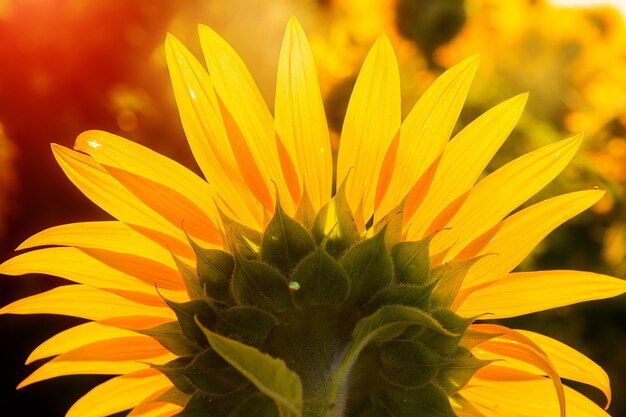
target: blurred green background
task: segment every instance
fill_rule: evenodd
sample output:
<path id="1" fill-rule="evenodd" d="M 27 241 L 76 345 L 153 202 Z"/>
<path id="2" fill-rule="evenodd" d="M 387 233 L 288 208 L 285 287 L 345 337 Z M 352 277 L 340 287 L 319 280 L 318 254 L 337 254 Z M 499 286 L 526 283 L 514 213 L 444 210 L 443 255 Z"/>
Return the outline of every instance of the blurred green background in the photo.
<path id="1" fill-rule="evenodd" d="M 367 50 L 382 31 L 393 43 L 400 63 L 404 114 L 438 74 L 470 54 L 481 53 L 481 65 L 458 125 L 463 126 L 490 107 L 518 93 L 530 91 L 530 98 L 521 122 L 489 167 L 490 171 L 528 151 L 580 132 L 586 133 L 583 147 L 568 168 L 530 202 L 568 191 L 600 187 L 608 193 L 595 207 L 564 225 L 547 238 L 519 269 L 584 269 L 624 278 L 626 274 L 626 212 L 623 201 L 626 188 L 626 28 L 623 15 L 611 7 L 575 8 L 555 7 L 540 0 L 275 0 L 162 0 L 158 1 L 0 0 L 0 147 L 0 262 L 10 257 L 14 248 L 29 236 L 45 228 L 64 223 L 109 218 L 73 188 L 56 165 L 48 146 L 51 141 L 71 147 L 76 136 L 86 129 L 102 129 L 128 137 L 198 170 L 185 142 L 169 82 L 162 45 L 169 30 L 200 56 L 195 24 L 210 24 L 241 53 L 272 109 L 275 75 L 282 33 L 289 15 L 297 16 L 308 35 L 314 51 L 335 146 L 351 88 Z M 14 387 L 38 365 L 22 365 L 29 352 L 41 341 L 78 321 L 52 316 L 1 316 L 3 416 L 62 416 L 69 405 L 104 377 L 65 377 L 36 384 L 15 393 Z M 607 301 L 586 303 L 505 321 L 510 326 L 539 331 L 569 344 L 597 361 L 610 374 L 615 398 L 609 410 L 612 416 L 626 416 L 626 333 L 626 296 Z M 0 280 L 1 304 L 59 285 L 62 281 L 53 277 L 31 276 L 22 278 L 4 277 Z M 576 386 L 601 404 L 600 392 Z"/>

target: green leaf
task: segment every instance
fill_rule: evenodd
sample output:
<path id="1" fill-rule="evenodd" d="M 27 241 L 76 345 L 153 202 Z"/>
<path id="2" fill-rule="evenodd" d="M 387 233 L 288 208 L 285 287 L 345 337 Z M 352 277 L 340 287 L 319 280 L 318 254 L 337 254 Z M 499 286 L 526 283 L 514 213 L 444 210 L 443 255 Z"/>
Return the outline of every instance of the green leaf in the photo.
<path id="1" fill-rule="evenodd" d="M 188 295 L 189 295 L 190 299 L 199 299 L 203 298 L 204 294 L 198 278 L 198 274 L 196 270 L 192 267 L 181 261 L 177 256 L 172 253 L 173 258 L 177 267 L 179 274 L 182 280 Z M 192 241 L 188 238 L 190 242 Z"/>
<path id="2" fill-rule="evenodd" d="M 438 355 L 418 342 L 407 340 L 392 340 L 383 344 L 379 348 L 380 352 L 381 370 L 382 376 L 390 383 L 407 389 L 419 387 L 431 382 L 436 376 L 444 362 L 442 358 Z"/>
<path id="3" fill-rule="evenodd" d="M 235 258 L 235 268 L 233 282 L 233 290 L 236 298 L 239 303 L 244 305 L 255 306 L 268 311 L 283 311 L 294 306 L 290 289 L 286 280 L 281 273 L 269 265 L 259 261 L 250 261 L 236 253 Z"/>
<path id="4" fill-rule="evenodd" d="M 456 417 L 445 392 L 432 383 L 420 388 L 408 390 L 399 388 L 386 390 L 379 393 L 374 399 L 374 401 L 385 407 L 395 417 L 414 417 L 418 416 L 437 417 Z"/>
<path id="5" fill-rule="evenodd" d="M 446 393 L 450 394 L 458 391 L 466 385 L 477 370 L 493 362 L 488 360 L 481 360 L 475 357 L 466 349 L 462 348 L 458 348 L 452 363 L 441 369 L 437 378 L 438 384 Z"/>
<path id="6" fill-rule="evenodd" d="M 360 236 L 354 218 L 353 214 L 345 195 L 345 181 L 330 202 L 321 208 L 315 219 L 312 229 L 312 234 L 318 244 L 327 239 L 326 249 L 331 256 L 338 258 L 350 247 L 360 240 Z"/>
<path id="7" fill-rule="evenodd" d="M 238 306 L 222 310 L 214 309 L 218 319 L 216 323 L 216 331 L 220 334 L 231 339 L 237 340 L 248 345 L 259 347 L 266 339 L 272 329 L 278 325 L 278 321 L 273 315 L 255 307 Z"/>
<path id="8" fill-rule="evenodd" d="M 155 398 L 150 401 L 155 402 L 165 402 L 175 404 L 184 407 L 188 403 L 192 396 L 181 391 L 175 387 L 172 387 Z"/>
<path id="9" fill-rule="evenodd" d="M 255 230 L 237 222 L 230 218 L 221 211 L 220 212 L 220 216 L 223 224 L 222 235 L 222 239 L 226 244 L 232 254 L 238 253 L 247 259 L 258 259 L 260 254 L 262 237 L 261 233 Z"/>
<path id="10" fill-rule="evenodd" d="M 257 395 L 252 395 L 245 401 L 239 405 L 229 417 L 279 417 L 279 412 L 274 401 L 267 396 L 256 394 Z"/>
<path id="11" fill-rule="evenodd" d="M 213 350 L 208 349 L 195 357 L 190 364 L 182 368 L 172 371 L 186 377 L 196 390 L 206 395 L 211 397 L 228 395 L 240 390 L 249 385 L 249 381 L 234 368 L 223 359 Z"/>
<path id="12" fill-rule="evenodd" d="M 374 295 L 374 297 L 362 308 L 367 315 L 384 305 L 400 305 L 418 308 L 422 310 L 428 310 L 430 303 L 430 295 L 435 285 L 414 286 L 412 285 L 399 285 L 401 286 L 389 287 L 384 288 Z"/>
<path id="13" fill-rule="evenodd" d="M 303 189 L 303 194 L 300 202 L 296 210 L 294 218 L 308 230 L 312 230 L 316 215 L 316 214 L 305 185 Z"/>
<path id="14" fill-rule="evenodd" d="M 291 275 L 291 283 L 297 283 L 298 287 L 293 294 L 296 305 L 300 307 L 304 307 L 316 305 L 332 305 L 337 306 L 343 303 L 347 298 L 349 291 L 349 282 L 346 273 L 339 262 L 329 255 L 325 250 L 324 245 L 320 245 L 315 251 L 302 260 L 302 261 Z"/>
<path id="15" fill-rule="evenodd" d="M 481 257 L 478 257 L 467 260 L 450 262 L 439 266 L 430 271 L 429 282 L 437 283 L 431 296 L 432 308 L 437 308 L 444 309 L 449 308 L 453 303 L 462 285 L 463 281 L 469 270 Z"/>
<path id="16" fill-rule="evenodd" d="M 180 328 L 186 339 L 202 350 L 208 346 L 202 332 L 197 326 L 195 320 L 196 315 L 205 323 L 213 323 L 214 319 L 211 310 L 204 300 L 194 300 L 183 303 L 178 303 L 162 298 L 166 303 L 176 314 Z"/>
<path id="17" fill-rule="evenodd" d="M 277 198 L 275 211 L 274 215 L 268 224 L 263 235 L 261 250 L 261 256 L 262 260 L 270 264 L 282 272 L 287 276 L 300 261 L 304 257 L 315 249 L 315 244 L 308 231 L 299 223 L 287 215 L 283 210 L 280 204 L 280 200 Z"/>
<path id="18" fill-rule="evenodd" d="M 189 241 L 196 255 L 197 271 L 199 285 L 211 299 L 223 302 L 232 302 L 232 295 L 230 291 L 230 285 L 234 268 L 234 258 L 229 254 L 221 250 L 207 249 L 202 248 L 189 239 Z"/>
<path id="19" fill-rule="evenodd" d="M 298 375 L 288 369 L 282 360 L 274 358 L 254 348 L 217 334 L 206 328 L 198 321 L 198 325 L 202 330 L 212 348 L 225 360 L 243 375 L 264 394 L 273 399 L 278 407 L 282 417 L 300 417 L 302 412 L 302 386 Z"/>
<path id="20" fill-rule="evenodd" d="M 347 251 L 345 255 L 341 258 L 340 262 L 347 274 L 350 285 L 350 292 L 349 301 L 359 304 L 363 304 L 373 297 L 375 293 L 392 282 L 393 278 L 393 266 L 392 259 L 385 245 L 385 228 L 383 230 L 371 238 L 358 243 Z"/>
<path id="21" fill-rule="evenodd" d="M 390 252 L 395 268 L 395 279 L 397 283 L 422 286 L 426 283 L 430 272 L 429 245 L 432 238 L 430 236 L 420 241 L 401 242 L 392 247 Z"/>
<path id="22" fill-rule="evenodd" d="M 190 342 L 183 334 L 179 322 L 175 321 L 171 321 L 156 326 L 149 329 L 141 330 L 137 330 L 137 332 L 151 337 L 155 339 L 166 349 L 178 356 L 194 355 L 200 352 L 202 350 L 195 344 Z"/>

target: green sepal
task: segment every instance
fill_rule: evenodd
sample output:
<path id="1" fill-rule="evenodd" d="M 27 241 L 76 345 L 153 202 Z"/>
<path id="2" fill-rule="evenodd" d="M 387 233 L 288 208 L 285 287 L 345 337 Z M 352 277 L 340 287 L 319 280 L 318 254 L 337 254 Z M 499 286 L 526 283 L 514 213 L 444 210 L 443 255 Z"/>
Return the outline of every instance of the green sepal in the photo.
<path id="1" fill-rule="evenodd" d="M 475 357 L 466 348 L 458 347 L 454 357 L 450 363 L 441 369 L 437 377 L 437 383 L 446 393 L 450 394 L 458 391 L 466 385 L 477 370 L 493 362 L 488 360 L 481 360 Z"/>
<path id="2" fill-rule="evenodd" d="M 298 288 L 293 294 L 294 300 L 297 306 L 301 307 L 305 307 L 317 305 L 330 305 L 337 306 L 343 303 L 348 296 L 350 289 L 348 277 L 346 273 L 339 262 L 329 255 L 322 244 L 312 253 L 307 256 L 296 268 L 291 275 L 290 279 L 292 283 L 297 283 Z"/>
<path id="3" fill-rule="evenodd" d="M 265 395 L 255 394 L 250 396 L 235 409 L 229 417 L 279 417 L 279 412 L 274 401 Z"/>
<path id="4" fill-rule="evenodd" d="M 478 257 L 466 260 L 449 262 L 434 268 L 430 271 L 429 282 L 437 283 L 431 297 L 432 309 L 440 309 L 449 308 L 453 303 L 462 285 L 463 281 L 469 270 L 481 257 Z"/>
<path id="5" fill-rule="evenodd" d="M 449 310 L 435 310 L 430 312 L 433 318 L 443 325 L 443 327 L 453 334 L 452 336 L 442 334 L 441 332 L 437 332 L 430 329 L 426 329 L 418 335 L 419 341 L 434 351 L 443 356 L 450 356 L 454 354 L 461 339 L 466 329 L 476 318 L 464 318 Z"/>
<path id="6" fill-rule="evenodd" d="M 352 211 L 345 195 L 345 181 L 339 189 L 334 197 L 325 205 L 320 210 L 315 219 L 312 229 L 312 233 L 318 245 L 326 240 L 326 249 L 331 256 L 338 258 L 349 248 L 360 240 L 360 234 L 356 225 Z"/>
<path id="7" fill-rule="evenodd" d="M 225 337 L 213 332 L 206 328 L 198 321 L 197 323 L 204 333 L 211 347 L 227 362 L 244 376 L 260 391 L 274 400 L 282 417 L 300 417 L 302 413 L 302 385 L 299 376 L 288 368 L 283 360 L 271 357 L 255 348 Z"/>
<path id="8" fill-rule="evenodd" d="M 230 288 L 234 266 L 234 258 L 229 254 L 221 250 L 201 248 L 190 239 L 188 239 L 196 255 L 196 268 L 199 285 L 211 299 L 231 304 L 233 300 Z"/>
<path id="9" fill-rule="evenodd" d="M 145 330 L 135 330 L 139 333 L 150 336 L 159 342 L 164 348 L 178 356 L 196 355 L 202 351 L 197 344 L 191 342 L 184 336 L 178 321 L 170 321 Z"/>
<path id="10" fill-rule="evenodd" d="M 494 333 L 482 332 L 478 331 L 468 328 L 464 333 L 459 345 L 464 348 L 470 350 L 484 342 L 503 335 L 505 333 Z"/>
<path id="11" fill-rule="evenodd" d="M 220 215 L 222 222 L 223 228 L 221 229 L 222 239 L 226 246 L 232 254 L 238 253 L 247 259 L 258 259 L 260 255 L 262 237 L 261 233 L 249 227 L 239 223 L 229 217 L 220 210 Z"/>
<path id="12" fill-rule="evenodd" d="M 177 387 L 172 387 L 167 390 L 152 400 L 150 402 L 165 402 L 178 405 L 184 407 L 188 403 L 192 396 L 181 391 Z"/>
<path id="13" fill-rule="evenodd" d="M 305 185 L 303 188 L 303 193 L 295 214 L 294 219 L 304 226 L 307 230 L 311 230 L 313 227 L 316 215 L 315 210 L 313 206 L 307 190 Z"/>
<path id="14" fill-rule="evenodd" d="M 184 375 L 180 371 L 189 365 L 193 360 L 193 356 L 186 356 L 182 357 L 179 357 L 162 365 L 158 365 L 150 364 L 152 368 L 156 369 L 164 375 L 171 381 L 175 388 L 188 395 L 192 395 L 196 393 L 196 389 L 189 379 Z"/>
<path id="15" fill-rule="evenodd" d="M 400 305 L 412 307 L 424 310 L 428 310 L 430 305 L 430 296 L 435 284 L 421 286 L 407 285 L 402 285 L 384 288 L 375 294 L 363 308 L 364 314 L 369 314 L 384 305 Z"/>
<path id="16" fill-rule="evenodd" d="M 221 310 L 222 309 L 214 308 L 217 319 L 215 328 L 218 333 L 229 338 L 240 341 L 248 345 L 258 347 L 264 342 L 272 329 L 279 323 L 276 317 L 271 314 L 256 307 L 239 306 Z"/>
<path id="17" fill-rule="evenodd" d="M 195 316 L 198 316 L 203 323 L 211 324 L 215 321 L 211 310 L 204 300 L 193 300 L 183 303 L 177 303 L 166 299 L 162 297 L 165 302 L 175 313 L 181 330 L 186 339 L 202 350 L 207 347 L 206 340 L 202 332 L 197 326 L 195 320 Z"/>
<path id="18" fill-rule="evenodd" d="M 172 258 L 174 259 L 177 269 L 182 280 L 188 295 L 189 295 L 190 299 L 199 299 L 203 298 L 204 294 L 198 278 L 198 274 L 196 270 L 192 267 L 181 261 L 177 256 L 172 253 Z M 191 240 L 188 236 L 188 239 L 191 244 Z M 192 246 L 193 249 L 193 243 Z"/>
<path id="19" fill-rule="evenodd" d="M 174 371 L 179 374 L 185 376 L 197 391 L 208 396 L 225 396 L 241 390 L 249 385 L 249 381 L 225 361 L 214 350 L 208 349 L 194 357 L 190 364 Z"/>
<path id="20" fill-rule="evenodd" d="M 397 207 L 387 214 L 376 223 L 373 228 L 374 233 L 378 233 L 386 227 L 385 240 L 388 249 L 402 241 L 402 235 L 404 216 L 404 207 L 406 199 L 404 199 Z"/>
<path id="21" fill-rule="evenodd" d="M 391 283 L 393 279 L 393 263 L 390 254 L 385 245 L 385 228 L 371 238 L 358 243 L 349 249 L 341 259 L 340 262 L 347 274 L 350 286 L 350 290 L 349 301 L 358 304 L 363 304 L 373 297 L 378 291 Z"/>
<path id="22" fill-rule="evenodd" d="M 381 367 L 381 375 L 390 383 L 394 385 L 409 389 L 419 387 L 434 381 L 444 361 L 440 356 L 418 342 L 409 340 L 392 340 L 383 344 L 379 347 Z"/>
<path id="23" fill-rule="evenodd" d="M 432 383 L 416 389 L 406 389 L 398 388 L 381 391 L 374 399 L 374 402 L 378 403 L 385 408 L 395 417 L 414 417 L 418 416 L 439 417 L 456 417 L 445 392 L 439 387 Z"/>
<path id="24" fill-rule="evenodd" d="M 395 269 L 395 281 L 400 284 L 407 284 L 420 286 L 426 284 L 430 271 L 429 246 L 432 238 L 430 236 L 420 241 L 401 242 L 393 246 L 390 251 Z"/>
<path id="25" fill-rule="evenodd" d="M 298 222 L 287 215 L 283 210 L 280 204 L 280 200 L 277 197 L 274 215 L 268 224 L 264 232 L 261 247 L 261 259 L 273 266 L 287 276 L 299 262 L 303 258 L 315 249 L 315 243 L 307 230 Z"/>
<path id="26" fill-rule="evenodd" d="M 259 261 L 248 260 L 236 253 L 235 256 L 235 267 L 233 281 L 233 292 L 239 304 L 258 307 L 264 310 L 271 311 L 283 311 L 289 308 L 293 307 L 293 299 L 287 281 L 279 271 L 267 264 Z"/>

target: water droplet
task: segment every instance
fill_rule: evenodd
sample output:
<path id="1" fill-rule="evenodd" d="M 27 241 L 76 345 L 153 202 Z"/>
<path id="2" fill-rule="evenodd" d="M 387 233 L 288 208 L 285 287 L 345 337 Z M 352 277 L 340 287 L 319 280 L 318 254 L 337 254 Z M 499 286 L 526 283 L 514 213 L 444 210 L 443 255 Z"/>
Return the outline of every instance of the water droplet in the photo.
<path id="1" fill-rule="evenodd" d="M 87 143 L 88 146 L 94 149 L 97 149 L 101 147 L 103 145 L 101 144 L 95 140 L 88 140 Z"/>
<path id="2" fill-rule="evenodd" d="M 289 282 L 289 289 L 293 291 L 296 291 L 300 289 L 300 283 L 296 281 L 293 281 Z"/>
<path id="3" fill-rule="evenodd" d="M 593 189 L 595 190 L 599 190 L 600 189 L 599 186 L 594 186 Z"/>
<path id="4" fill-rule="evenodd" d="M 320 147 L 320 152 L 324 153 L 325 152 L 325 148 L 323 146 L 321 149 Z"/>
<path id="5" fill-rule="evenodd" d="M 191 98 L 195 100 L 196 98 L 196 93 L 190 88 L 188 88 L 188 91 L 191 97 Z"/>

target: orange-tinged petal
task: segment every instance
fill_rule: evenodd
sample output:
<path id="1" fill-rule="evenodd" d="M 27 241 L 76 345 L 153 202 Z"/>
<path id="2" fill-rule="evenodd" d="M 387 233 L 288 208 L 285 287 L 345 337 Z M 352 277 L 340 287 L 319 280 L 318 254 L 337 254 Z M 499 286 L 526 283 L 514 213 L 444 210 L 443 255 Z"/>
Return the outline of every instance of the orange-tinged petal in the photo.
<path id="1" fill-rule="evenodd" d="M 27 364 L 40 359 L 65 353 L 81 346 L 104 340 L 114 339 L 124 337 L 136 336 L 138 334 L 133 331 L 105 325 L 95 322 L 87 322 L 60 332 L 39 345 L 29 356 L 26 361 Z"/>
<path id="2" fill-rule="evenodd" d="M 439 77 L 420 98 L 402 124 L 394 173 L 385 195 L 377 209 L 377 213 L 383 216 L 399 204 L 423 173 L 442 152 L 449 139 L 469 90 L 470 85 L 479 63 L 478 56 L 473 56 L 454 66 Z"/>
<path id="3" fill-rule="evenodd" d="M 175 404 L 168 403 L 154 402 L 150 402 L 148 403 L 140 404 L 128 414 L 128 417 L 169 417 L 174 415 L 182 410 L 182 407 Z"/>
<path id="4" fill-rule="evenodd" d="M 175 226 L 166 220 L 153 210 L 142 202 L 115 179 L 91 157 L 58 145 L 52 145 L 53 153 L 59 164 L 70 180 L 91 200 L 114 217 L 121 221 L 130 225 L 137 225 L 149 229 L 153 229 L 186 243 L 186 239 L 180 227 Z"/>
<path id="5" fill-rule="evenodd" d="M 488 312 L 490 318 L 503 318 L 512 317 L 586 301 L 608 298 L 622 294 L 626 292 L 626 281 L 608 276 L 584 271 L 564 270 L 555 270 L 551 271 L 519 272 L 509 274 L 485 287 L 476 289 L 470 292 L 457 309 L 457 313 L 463 316 L 472 316 Z"/>
<path id="6" fill-rule="evenodd" d="M 481 259 L 470 269 L 463 284 L 463 289 L 468 289 L 474 286 L 490 282 L 503 277 L 517 266 L 538 243 L 553 230 L 563 223 L 591 206 L 601 198 L 604 192 L 600 190 L 588 190 L 561 195 L 535 204 L 512 215 L 495 226 L 496 231 L 494 235 L 488 231 L 484 234 L 490 239 L 486 242 L 479 238 L 457 257 L 470 257 L 483 254 L 496 254 Z M 441 234 L 448 232 L 444 230 Z"/>
<path id="7" fill-rule="evenodd" d="M 166 58 L 181 119 L 191 149 L 197 162 L 208 181 L 212 185 L 219 200 L 228 202 L 237 210 L 231 210 L 227 207 L 223 207 L 229 216 L 254 228 L 262 228 L 263 209 L 248 188 L 241 174 L 232 150 L 211 79 L 206 71 L 191 53 L 173 35 L 168 35 L 165 44 Z"/>
<path id="8" fill-rule="evenodd" d="M 462 395 L 468 400 L 487 417 L 542 417 L 559 415 L 559 404 L 555 400 L 550 385 L 550 381 L 545 378 L 516 381 L 506 381 L 483 379 L 475 377 L 470 382 L 462 391 Z M 586 397 L 571 388 L 564 386 L 568 417 L 610 417 L 607 413 Z"/>
<path id="9" fill-rule="evenodd" d="M 296 19 L 292 17 L 289 21 L 284 37 L 278 65 L 275 106 L 275 129 L 290 155 L 299 178 L 306 189 L 316 212 L 330 199 L 332 183 L 332 167 L 330 138 L 312 53 L 303 30 Z"/>
<path id="10" fill-rule="evenodd" d="M 80 284 L 60 286 L 45 292 L 18 300 L 0 309 L 0 314 L 54 314 L 71 316 L 94 320 L 99 320 L 117 317 L 134 316 L 150 316 L 167 318 L 175 320 L 176 316 L 169 308 L 148 306 L 133 302 L 110 292 Z"/>
<path id="11" fill-rule="evenodd" d="M 412 217 L 412 226 L 408 234 L 414 238 L 419 238 L 428 233 L 427 228 L 447 206 L 469 189 L 479 177 L 493 156 L 511 132 L 518 120 L 527 100 L 528 94 L 520 94 L 494 107 L 480 116 L 462 130 L 446 145 L 431 187 L 418 211 Z"/>
<path id="12" fill-rule="evenodd" d="M 149 371 L 141 371 L 115 377 L 97 386 L 75 402 L 66 415 L 66 417 L 95 417 L 106 416 L 132 408 L 156 392 L 172 386 L 172 384 L 167 377 L 155 370 L 151 370 L 150 374 L 145 373 Z"/>
<path id="13" fill-rule="evenodd" d="M 568 379 L 584 383 L 595 387 L 603 392 L 607 400 L 606 408 L 610 404 L 611 398 L 611 393 L 609 377 L 602 368 L 586 356 L 572 348 L 558 341 L 546 336 L 533 332 L 522 330 L 516 330 L 521 334 L 536 343 L 548 356 L 556 368 L 559 374 L 563 378 Z"/>
<path id="14" fill-rule="evenodd" d="M 545 146 L 516 159 L 486 177 L 475 186 L 459 211 L 446 226 L 450 228 L 449 232 L 440 234 L 433 239 L 431 248 L 435 253 L 454 244 L 449 256 L 454 256 L 477 237 L 492 227 L 513 210 L 549 183 L 569 162 L 580 145 L 582 136 L 576 137 Z"/>
<path id="15" fill-rule="evenodd" d="M 199 29 L 201 44 L 208 70 L 216 92 L 219 98 L 246 142 L 251 157 L 246 160 L 238 160 L 239 167 L 242 172 L 252 166 L 258 166 L 261 176 L 259 186 L 263 186 L 269 191 L 275 189 L 271 182 L 275 183 L 280 195 L 283 196 L 283 207 L 288 214 L 293 214 L 295 210 L 295 204 L 292 199 L 286 197 L 290 194 L 284 178 L 277 151 L 273 118 L 245 64 L 231 46 L 215 32 L 207 26 L 200 25 Z M 239 150 L 230 143 L 236 156 Z M 273 207 L 265 207 L 269 212 L 273 212 Z"/>
<path id="16" fill-rule="evenodd" d="M 171 297 L 181 301 L 185 300 L 184 287 L 177 271 L 154 261 L 132 255 L 122 254 L 96 249 L 79 249 L 71 247 L 54 247 L 36 250 L 21 254 L 8 260 L 0 265 L 0 273 L 13 276 L 34 273 L 38 273 L 57 276 L 82 284 L 108 290 L 119 290 L 143 293 L 156 296 L 155 287 L 162 288 L 163 295 L 167 298 Z"/>
<path id="17" fill-rule="evenodd" d="M 171 252 L 147 238 L 123 223 L 115 221 L 100 221 L 98 222 L 86 222 L 67 224 L 49 228 L 32 236 L 22 243 L 16 250 L 28 249 L 40 246 L 71 246 L 82 248 L 102 249 L 114 252 L 134 255 L 153 260 L 169 267 L 176 268 Z"/>
<path id="18" fill-rule="evenodd" d="M 347 177 L 346 190 L 346 197 L 353 211 L 362 203 L 365 222 L 373 215 L 376 189 L 375 185 L 387 150 L 400 126 L 401 114 L 401 102 L 398 66 L 391 44 L 385 36 L 381 36 L 368 53 L 357 79 L 347 108 L 340 141 L 337 164 L 337 184 L 341 184 Z"/>

